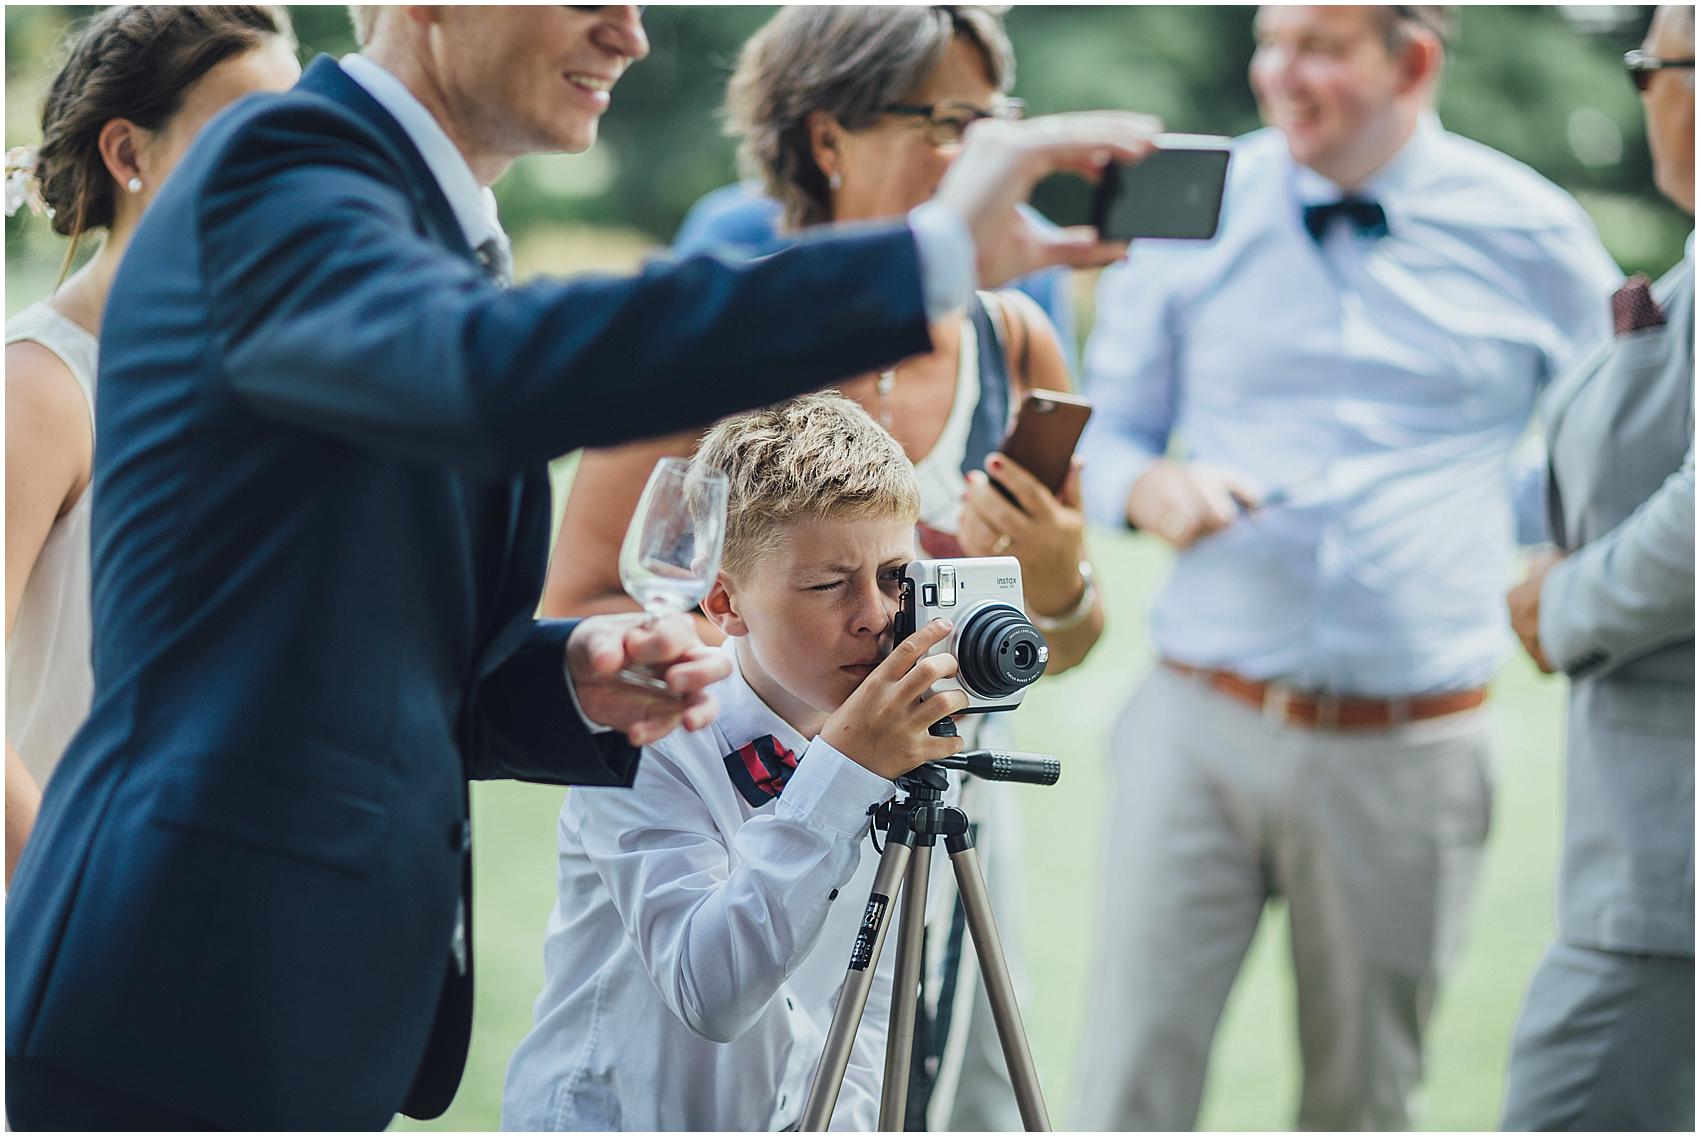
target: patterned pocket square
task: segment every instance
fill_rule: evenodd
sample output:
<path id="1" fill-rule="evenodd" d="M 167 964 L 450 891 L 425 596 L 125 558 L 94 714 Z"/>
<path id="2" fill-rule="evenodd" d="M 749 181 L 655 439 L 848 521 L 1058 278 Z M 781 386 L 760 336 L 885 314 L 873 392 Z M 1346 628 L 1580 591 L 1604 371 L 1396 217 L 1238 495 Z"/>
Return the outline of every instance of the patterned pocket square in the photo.
<path id="1" fill-rule="evenodd" d="M 1651 293 L 1651 282 L 1647 276 L 1637 272 L 1611 297 L 1611 307 L 1615 336 L 1622 337 L 1646 329 L 1664 326 L 1667 321 L 1664 313 Z"/>

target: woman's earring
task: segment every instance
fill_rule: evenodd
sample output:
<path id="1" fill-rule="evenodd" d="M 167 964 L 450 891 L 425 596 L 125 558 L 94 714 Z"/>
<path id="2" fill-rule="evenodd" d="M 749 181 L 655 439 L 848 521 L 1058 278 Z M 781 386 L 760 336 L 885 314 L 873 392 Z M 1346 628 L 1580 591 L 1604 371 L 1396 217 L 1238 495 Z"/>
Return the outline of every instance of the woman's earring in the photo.
<path id="1" fill-rule="evenodd" d="M 842 174 L 834 170 L 829 176 L 829 187 L 834 191 L 839 191 L 842 187 Z"/>
<path id="2" fill-rule="evenodd" d="M 141 192 L 143 185 L 142 181 L 138 176 L 133 176 L 126 184 L 126 189 L 132 193 L 137 193 Z"/>

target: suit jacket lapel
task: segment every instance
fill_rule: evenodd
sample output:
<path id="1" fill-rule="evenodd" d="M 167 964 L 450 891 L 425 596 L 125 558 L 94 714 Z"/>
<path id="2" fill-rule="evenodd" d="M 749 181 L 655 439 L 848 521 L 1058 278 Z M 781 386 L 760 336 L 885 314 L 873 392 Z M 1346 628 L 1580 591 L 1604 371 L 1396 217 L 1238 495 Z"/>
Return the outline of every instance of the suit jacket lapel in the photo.
<path id="1" fill-rule="evenodd" d="M 429 227 L 430 235 L 456 253 L 476 261 L 475 255 L 436 177 L 406 132 L 393 116 L 358 83 L 347 74 L 335 58 L 325 53 L 314 59 L 303 75 L 297 87 L 333 101 L 366 121 L 382 139 L 392 156 L 408 172 L 407 185 Z"/>

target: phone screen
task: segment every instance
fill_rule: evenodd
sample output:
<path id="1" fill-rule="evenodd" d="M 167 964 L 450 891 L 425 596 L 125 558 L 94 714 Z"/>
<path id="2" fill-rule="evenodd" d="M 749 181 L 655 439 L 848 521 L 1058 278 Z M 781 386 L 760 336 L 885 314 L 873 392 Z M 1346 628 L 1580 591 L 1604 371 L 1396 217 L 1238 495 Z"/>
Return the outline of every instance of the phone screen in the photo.
<path id="1" fill-rule="evenodd" d="M 1110 239 L 1152 238 L 1209 240 L 1217 231 L 1230 151 L 1218 144 L 1196 147 L 1173 145 L 1161 147 L 1141 162 L 1114 166 L 1104 172 L 1093 217 L 1103 237 Z"/>

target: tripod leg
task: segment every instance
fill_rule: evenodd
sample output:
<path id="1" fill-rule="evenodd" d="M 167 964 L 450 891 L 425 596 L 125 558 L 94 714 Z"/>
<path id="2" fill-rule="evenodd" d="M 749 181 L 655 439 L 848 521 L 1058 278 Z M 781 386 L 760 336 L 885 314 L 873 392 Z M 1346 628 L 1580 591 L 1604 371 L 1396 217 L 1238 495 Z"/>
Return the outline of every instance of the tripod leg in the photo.
<path id="1" fill-rule="evenodd" d="M 890 833 L 873 883 L 863 921 L 827 1035 L 825 1046 L 805 1103 L 799 1129 L 808 1132 L 825 1132 L 841 1089 L 856 1034 L 889 924 L 889 903 L 901 883 L 913 849 L 904 839 L 912 839 L 906 830 Z"/>
<path id="2" fill-rule="evenodd" d="M 927 892 L 932 849 L 931 845 L 917 845 L 909 862 L 904 883 L 898 926 L 898 940 L 883 1082 L 879 1126 L 881 1132 L 901 1132 L 904 1128 L 917 1006 L 916 999 L 921 980 Z"/>
<path id="3" fill-rule="evenodd" d="M 975 850 L 965 837 L 952 837 L 946 842 L 986 991 L 1025 1129 L 1030 1132 L 1051 1130 L 1051 1126 L 1012 985 Z"/>

